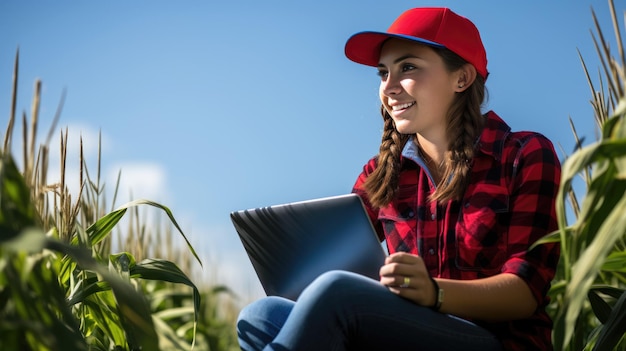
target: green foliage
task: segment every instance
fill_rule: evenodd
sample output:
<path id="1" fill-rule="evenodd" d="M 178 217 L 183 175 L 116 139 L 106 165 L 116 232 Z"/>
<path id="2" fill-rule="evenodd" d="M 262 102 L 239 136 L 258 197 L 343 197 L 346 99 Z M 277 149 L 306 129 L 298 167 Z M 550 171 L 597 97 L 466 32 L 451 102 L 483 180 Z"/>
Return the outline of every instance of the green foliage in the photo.
<path id="1" fill-rule="evenodd" d="M 621 62 L 612 57 L 594 13 L 593 15 L 600 40 L 593 37 L 603 67 L 608 93 L 595 90 L 583 60 L 583 64 L 593 95 L 592 105 L 595 111 L 595 117 L 601 135 L 598 141 L 588 146 L 579 148 L 563 162 L 561 184 L 557 201 L 557 211 L 559 230 L 538 242 L 561 242 L 561 260 L 549 294 L 553 302 L 547 307 L 554 320 L 553 341 L 555 350 L 626 350 L 624 335 L 626 331 L 626 215 L 626 97 L 624 93 L 624 52 L 612 1 L 610 1 Z M 577 176 L 582 176 L 586 186 L 586 192 L 580 207 L 573 184 Z M 569 202 L 576 218 L 573 224 L 569 224 L 566 206 Z M 579 139 L 574 129 L 575 138 Z"/>
<path id="2" fill-rule="evenodd" d="M 554 341 L 556 350 L 572 349 L 579 350 L 592 341 L 587 338 L 600 332 L 596 343 L 601 346 L 600 350 L 612 349 L 620 339 L 626 329 L 622 315 L 626 312 L 622 302 L 611 305 L 602 297 L 608 295 L 607 299 L 624 299 L 624 279 L 623 272 L 626 265 L 626 248 L 624 244 L 626 233 L 626 177 L 618 164 L 626 161 L 626 136 L 606 131 L 612 127 L 620 127 L 624 122 L 626 104 L 622 104 L 614 117 L 603 126 L 606 137 L 594 144 L 579 150 L 569 157 L 564 164 L 557 208 L 560 231 L 551 237 L 561 242 L 562 258 L 558 276 L 551 291 L 552 298 L 558 303 L 555 313 Z M 576 222 L 572 226 L 567 225 L 565 204 L 572 188 L 572 180 L 586 167 L 593 167 L 591 179 Z M 607 290 L 607 285 L 618 284 L 618 288 Z M 601 323 L 599 327 L 594 317 Z M 610 340 L 613 344 L 607 345 Z"/>
<path id="3" fill-rule="evenodd" d="M 104 214 L 103 187 L 99 179 L 99 164 L 95 181 L 90 178 L 82 152 L 82 140 L 80 158 L 80 192 L 74 202 L 65 183 L 65 169 L 67 146 L 67 132 L 61 132 L 61 180 L 59 184 L 47 184 L 48 145 L 44 144 L 35 153 L 35 145 L 41 84 L 37 81 L 30 130 L 24 132 L 24 169 L 20 172 L 11 154 L 11 139 L 14 122 L 18 55 L 15 66 L 13 104 L 3 148 L 0 152 L 0 350 L 43 350 L 230 350 L 236 343 L 231 322 L 217 314 L 220 295 L 230 296 L 228 289 L 219 286 L 202 293 L 175 261 L 183 261 L 189 272 L 192 259 L 202 263 L 168 207 L 148 200 L 133 201 Z M 171 252 L 158 251 L 148 244 L 145 227 L 139 223 L 138 206 L 146 206 L 162 211 L 186 243 L 186 251 Z M 125 216 L 134 224 L 123 235 L 131 251 L 111 252 L 113 232 Z M 153 242 L 158 246 L 173 247 L 171 230 L 160 230 Z M 154 252 L 158 258 L 144 258 Z"/>
<path id="4" fill-rule="evenodd" d="M 10 155 L 4 155 L 0 167 L 0 178 L 2 181 L 0 191 L 0 237 L 9 239 L 16 236 L 20 233 L 22 229 L 35 226 L 35 222 L 34 209 L 30 200 L 30 191 L 16 167 L 14 162 Z"/>
<path id="5" fill-rule="evenodd" d="M 4 222 L 11 222 L 15 231 L 2 231 L 0 238 L 1 294 L 3 298 L 0 313 L 2 321 L 0 344 L 2 349 L 37 350 L 87 350 L 89 337 L 98 336 L 99 343 L 104 349 L 119 348 L 130 350 L 159 350 L 158 339 L 148 301 L 130 282 L 131 278 L 169 281 L 188 285 L 193 288 L 194 306 L 191 312 L 197 317 L 199 305 L 199 294 L 197 288 L 172 262 L 156 260 L 135 264 L 133 257 L 126 253 L 112 256 L 110 262 L 118 269 L 112 270 L 94 258 L 92 250 L 62 242 L 34 227 L 33 211 L 27 196 L 21 199 L 25 185 L 9 156 L 5 155 L 2 164 L 2 203 L 15 210 L 16 206 L 9 205 L 22 200 L 20 216 L 13 217 L 3 216 Z M 99 227 L 110 218 L 104 218 L 93 225 Z M 101 236 L 97 230 L 93 230 L 94 235 Z M 120 264 L 124 257 L 127 264 Z"/>

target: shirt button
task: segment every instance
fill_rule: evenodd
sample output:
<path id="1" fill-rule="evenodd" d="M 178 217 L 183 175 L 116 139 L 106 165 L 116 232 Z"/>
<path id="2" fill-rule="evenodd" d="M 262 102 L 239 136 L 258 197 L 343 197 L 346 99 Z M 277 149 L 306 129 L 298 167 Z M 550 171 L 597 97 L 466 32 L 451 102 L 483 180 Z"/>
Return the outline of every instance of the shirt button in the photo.
<path id="1" fill-rule="evenodd" d="M 411 218 L 413 218 L 415 214 L 413 211 L 409 211 L 408 213 L 408 217 Z"/>
<path id="2" fill-rule="evenodd" d="M 434 214 L 431 214 L 431 219 L 434 220 L 436 219 L 436 214 L 432 213 Z"/>
<path id="3" fill-rule="evenodd" d="M 432 248 L 431 247 L 428 251 L 429 255 L 433 255 L 435 254 L 435 250 Z"/>

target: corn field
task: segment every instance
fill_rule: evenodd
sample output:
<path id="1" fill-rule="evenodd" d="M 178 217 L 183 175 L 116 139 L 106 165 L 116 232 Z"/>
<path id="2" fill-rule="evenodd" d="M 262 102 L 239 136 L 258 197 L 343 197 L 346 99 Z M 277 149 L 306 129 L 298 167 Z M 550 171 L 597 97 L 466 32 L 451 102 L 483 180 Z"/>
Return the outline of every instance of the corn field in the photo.
<path id="1" fill-rule="evenodd" d="M 0 350 L 238 350 L 234 326 L 237 310 L 232 301 L 233 293 L 225 286 L 198 286 L 191 278 L 202 263 L 168 207 L 149 200 L 137 200 L 115 208 L 108 204 L 100 176 L 100 158 L 93 170 L 83 156 L 81 143 L 78 194 L 71 194 L 66 183 L 66 171 L 68 130 L 61 130 L 59 136 L 61 167 L 60 182 L 49 183 L 49 150 L 63 106 L 62 98 L 50 130 L 43 143 L 38 143 L 39 104 L 41 97 L 41 81 L 35 82 L 31 111 L 22 115 L 21 150 L 15 150 L 16 102 L 19 67 L 19 51 L 15 59 L 11 112 L 0 152 Z M 536 243 L 561 242 L 561 260 L 549 293 L 551 300 L 548 310 L 554 321 L 553 341 L 555 350 L 626 350 L 626 120 L 626 56 L 613 0 L 609 0 L 616 40 L 614 46 L 607 42 L 594 13 L 595 32 L 591 35 L 601 62 L 597 75 L 587 67 L 581 54 L 581 63 L 588 80 L 598 139 L 584 147 L 574 126 L 570 123 L 578 148 L 570 155 L 564 155 L 562 178 L 556 206 L 560 229 Z M 160 212 L 165 221 L 147 225 L 138 208 L 150 208 Z M 581 179 L 585 189 L 576 191 L 573 183 Z M 111 203 L 116 201 L 117 187 Z"/>
<path id="2" fill-rule="evenodd" d="M 581 62 L 588 80 L 599 140 L 585 147 L 580 147 L 571 155 L 567 156 L 564 163 L 557 207 L 559 230 L 545 238 L 540 242 L 559 241 L 561 246 L 561 260 L 549 294 L 552 300 L 549 310 L 554 320 L 553 341 L 555 350 L 626 350 L 624 335 L 626 331 L 626 172 L 626 98 L 624 91 L 626 61 L 619 23 L 614 4 L 609 0 L 618 51 L 612 53 L 594 13 L 595 32 L 592 36 L 601 64 L 596 85 L 582 57 Z M 586 187 L 584 196 L 580 202 L 572 182 L 580 178 Z M 576 142 L 580 145 L 580 139 L 570 120 Z M 567 218 L 567 207 L 576 219 L 572 220 Z"/>
<path id="3" fill-rule="evenodd" d="M 30 117 L 22 116 L 22 149 L 18 152 L 12 151 L 14 133 L 19 60 L 19 51 L 15 60 L 11 114 L 2 146 L 0 162 L 0 350 L 192 350 L 237 350 L 234 328 L 235 309 L 228 298 L 232 293 L 224 286 L 203 287 L 202 293 L 189 274 L 202 263 L 168 207 L 148 200 L 136 200 L 106 212 L 107 205 L 100 177 L 100 158 L 92 178 L 83 155 L 81 142 L 78 194 L 70 194 L 66 180 L 68 130 L 60 132 L 61 167 L 60 182 L 53 184 L 48 183 L 48 166 L 50 143 L 63 103 L 59 107 L 51 130 L 43 144 L 37 144 L 41 82 L 36 82 Z M 152 228 L 143 223 L 138 210 L 139 206 L 156 208 L 168 218 L 169 224 Z M 128 227 L 114 239 L 113 234 L 125 216 Z M 18 169 L 14 156 L 21 153 L 22 169 Z M 177 243 L 183 241 L 182 249 Z"/>

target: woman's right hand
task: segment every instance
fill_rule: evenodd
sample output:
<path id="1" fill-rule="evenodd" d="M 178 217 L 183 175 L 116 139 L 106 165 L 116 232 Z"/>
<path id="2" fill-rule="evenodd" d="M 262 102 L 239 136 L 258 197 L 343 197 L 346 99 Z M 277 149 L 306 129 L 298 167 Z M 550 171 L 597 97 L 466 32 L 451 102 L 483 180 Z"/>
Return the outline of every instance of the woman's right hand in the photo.
<path id="1" fill-rule="evenodd" d="M 391 292 L 408 299 L 420 305 L 427 306 L 433 306 L 435 303 L 435 289 L 422 258 L 416 255 L 403 252 L 400 252 L 389 255 L 385 260 L 385 264 L 380 268 L 380 283 L 388 287 Z"/>

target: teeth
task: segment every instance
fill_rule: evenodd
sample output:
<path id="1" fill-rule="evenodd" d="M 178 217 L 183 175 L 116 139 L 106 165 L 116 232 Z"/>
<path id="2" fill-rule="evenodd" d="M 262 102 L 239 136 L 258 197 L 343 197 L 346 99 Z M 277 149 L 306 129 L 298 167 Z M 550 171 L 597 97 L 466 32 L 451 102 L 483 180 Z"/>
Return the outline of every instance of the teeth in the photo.
<path id="1" fill-rule="evenodd" d="M 415 102 L 410 102 L 412 103 L 408 103 L 394 106 L 391 108 L 395 111 L 408 108 L 415 104 Z"/>

